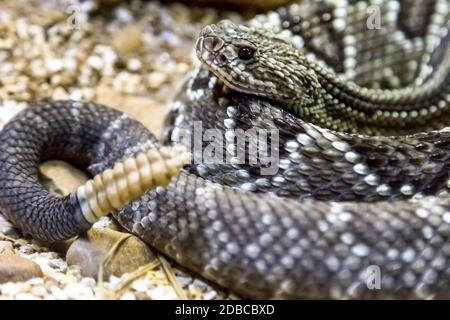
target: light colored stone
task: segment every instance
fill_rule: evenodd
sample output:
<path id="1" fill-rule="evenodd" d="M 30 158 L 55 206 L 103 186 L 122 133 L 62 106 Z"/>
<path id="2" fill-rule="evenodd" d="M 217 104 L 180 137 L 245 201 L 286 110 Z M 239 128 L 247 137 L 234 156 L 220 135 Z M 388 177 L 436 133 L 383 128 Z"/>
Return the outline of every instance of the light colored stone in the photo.
<path id="1" fill-rule="evenodd" d="M 135 293 L 129 292 L 127 292 L 121 296 L 120 300 L 136 300 L 136 298 L 134 294 Z"/>
<path id="2" fill-rule="evenodd" d="M 43 286 L 36 286 L 31 288 L 31 293 L 36 296 L 42 298 L 46 296 L 48 292 L 47 291 Z"/>
<path id="3" fill-rule="evenodd" d="M 67 295 L 66 294 L 63 290 L 56 286 L 52 286 L 50 289 L 50 291 L 53 297 L 58 300 L 65 300 L 67 299 Z"/>
<path id="4" fill-rule="evenodd" d="M 214 299 L 217 295 L 217 293 L 218 292 L 210 290 L 212 291 L 208 291 L 204 293 L 203 298 L 206 300 L 210 300 Z"/>
<path id="5" fill-rule="evenodd" d="M 63 290 L 67 297 L 71 299 L 76 299 L 82 296 L 83 294 L 84 288 L 82 285 L 78 284 L 69 284 L 71 285 L 67 285 Z"/>
<path id="6" fill-rule="evenodd" d="M 130 59 L 127 64 L 127 68 L 131 71 L 139 71 L 141 69 L 142 65 L 141 61 L 139 59 L 133 58 L 134 59 Z"/>
<path id="7" fill-rule="evenodd" d="M 42 163 L 39 167 L 40 172 L 46 177 L 51 180 L 56 190 L 59 190 L 62 195 L 66 195 L 73 191 L 77 190 L 77 187 L 84 183 L 89 179 L 87 175 L 83 172 L 67 163 L 63 161 L 52 160 Z"/>
<path id="8" fill-rule="evenodd" d="M 136 25 L 128 25 L 115 35 L 112 40 L 111 45 L 118 54 L 123 57 L 126 57 L 134 53 L 140 49 L 142 45 L 142 34 L 143 32 L 140 26 Z"/>
<path id="9" fill-rule="evenodd" d="M 17 294 L 21 291 L 21 286 L 18 284 L 11 282 L 7 283 L 6 283 L 0 286 L 0 291 L 2 295 L 6 295 L 13 296 Z"/>
<path id="10" fill-rule="evenodd" d="M 61 87 L 57 87 L 54 91 L 52 95 L 52 99 L 57 100 L 65 100 L 69 98 L 69 95 L 65 89 Z"/>
<path id="11" fill-rule="evenodd" d="M 160 87 L 167 79 L 167 74 L 166 74 L 162 72 L 152 72 L 148 77 L 147 79 L 149 87 L 155 89 Z"/>
<path id="12" fill-rule="evenodd" d="M 140 239 L 127 233 L 123 233 L 107 229 L 91 229 L 84 235 L 75 241 L 69 249 L 66 258 L 67 262 L 72 265 L 79 265 L 81 274 L 88 277 L 97 278 L 99 267 L 103 262 L 106 254 L 114 245 L 124 237 L 129 237 L 121 243 L 112 257 L 104 267 L 104 279 L 107 280 L 111 274 L 119 276 L 127 272 L 131 272 L 144 265 L 154 260 L 155 256 L 151 249 Z"/>
<path id="13" fill-rule="evenodd" d="M 66 275 L 64 273 L 60 272 L 51 272 L 49 275 L 50 279 L 51 278 L 57 282 L 61 282 L 65 279 Z"/>
<path id="14" fill-rule="evenodd" d="M 93 288 L 95 287 L 96 283 L 95 279 L 90 277 L 85 277 L 79 282 L 86 287 Z"/>
<path id="15" fill-rule="evenodd" d="M 95 296 L 93 289 L 88 287 L 83 287 L 82 290 L 82 297 L 86 299 L 93 299 Z"/>
<path id="16" fill-rule="evenodd" d="M 118 93 L 110 88 L 105 86 L 102 86 L 97 89 L 97 100 L 98 102 L 115 108 L 130 115 L 132 118 L 136 119 L 140 122 L 152 132 L 159 135 L 162 131 L 164 120 L 169 108 L 164 104 L 148 97 L 137 97 Z"/>
<path id="17" fill-rule="evenodd" d="M 199 279 L 195 279 L 192 284 L 197 287 L 203 289 L 205 289 L 209 287 L 208 284 L 203 281 Z"/>
<path id="18" fill-rule="evenodd" d="M 13 254 L 15 253 L 14 250 L 12 243 L 8 241 L 0 241 L 0 255 L 5 254 Z"/>
<path id="19" fill-rule="evenodd" d="M 59 258 L 56 259 L 51 259 L 49 262 L 49 266 L 53 268 L 54 269 L 58 269 L 64 272 L 67 267 L 67 263 L 63 260 Z"/>
<path id="20" fill-rule="evenodd" d="M 90 56 L 87 60 L 87 64 L 92 67 L 92 68 L 96 70 L 100 70 L 102 69 L 104 65 L 103 61 L 100 56 L 94 55 L 92 56 Z"/>
<path id="21" fill-rule="evenodd" d="M 65 274 L 65 276 L 60 282 L 61 284 L 65 286 L 76 285 L 78 283 L 78 279 L 73 275 L 67 274 Z"/>
<path id="22" fill-rule="evenodd" d="M 50 58 L 45 61 L 45 65 L 48 70 L 52 73 L 58 72 L 62 70 L 64 66 L 64 64 L 62 60 L 60 59 Z"/>
<path id="23" fill-rule="evenodd" d="M 148 290 L 149 290 L 150 286 L 149 280 L 147 279 L 142 279 L 134 281 L 131 287 L 135 290 L 139 292 L 144 292 Z"/>
<path id="24" fill-rule="evenodd" d="M 187 287 L 188 285 L 192 283 L 193 279 L 190 277 L 183 276 L 179 276 L 178 278 L 177 276 L 177 280 L 179 284 L 182 288 Z"/>
<path id="25" fill-rule="evenodd" d="M 44 279 L 42 278 L 33 278 L 29 280 L 28 283 L 29 284 L 33 286 L 40 286 L 44 285 Z"/>
<path id="26" fill-rule="evenodd" d="M 15 296 L 16 301 L 17 300 L 38 300 L 39 298 L 31 293 L 23 292 L 19 293 Z"/>
<path id="27" fill-rule="evenodd" d="M 159 286 L 155 288 L 147 291 L 146 294 L 153 300 L 175 300 L 179 299 L 172 287 L 168 286 Z"/>
<path id="28" fill-rule="evenodd" d="M 92 228 L 106 228 L 118 231 L 121 229 L 120 225 L 112 218 L 109 216 L 106 216 L 102 217 L 92 225 Z"/>

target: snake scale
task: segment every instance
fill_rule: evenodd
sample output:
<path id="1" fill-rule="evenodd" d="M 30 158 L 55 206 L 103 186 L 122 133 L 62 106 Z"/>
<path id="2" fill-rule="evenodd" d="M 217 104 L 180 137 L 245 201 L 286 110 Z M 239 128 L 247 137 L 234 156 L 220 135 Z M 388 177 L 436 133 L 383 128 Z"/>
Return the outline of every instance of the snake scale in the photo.
<path id="1" fill-rule="evenodd" d="M 449 123 L 450 94 L 449 3 L 445 0 L 338 1 L 304 1 L 252 19 L 245 28 L 227 21 L 205 27 L 197 43 L 197 55 L 203 63 L 184 84 L 167 119 L 166 141 L 190 145 L 194 161 L 177 173 L 185 161 L 171 149 L 151 154 L 152 150 L 162 150 L 160 142 L 138 122 L 115 110 L 89 102 L 61 101 L 43 102 L 27 109 L 6 125 L 0 135 L 0 206 L 3 213 L 26 233 L 45 241 L 58 241 L 87 230 L 97 215 L 111 210 L 120 224 L 181 265 L 222 286 L 248 298 L 450 298 L 450 202 L 449 198 L 450 134 L 446 127 Z M 61 159 L 86 169 L 95 177 L 92 183 L 63 198 L 50 195 L 37 181 L 37 163 L 49 159 Z M 250 163 L 251 150 L 258 150 L 253 134 L 244 145 L 238 145 L 232 133 L 235 129 L 272 131 L 278 134 L 269 140 L 278 159 L 274 175 L 263 175 L 260 154 L 256 163 Z M 203 130 L 217 129 L 225 136 L 224 141 L 203 139 L 196 146 L 195 132 L 200 122 Z M 222 156 L 231 154 L 230 161 L 214 163 L 203 159 L 204 151 L 212 145 Z M 373 287 L 368 280 L 368 269 L 375 266 L 379 272 L 380 285 Z M 240 163 L 235 155 L 243 147 L 246 159 Z M 150 171 L 155 176 L 143 179 Z"/>

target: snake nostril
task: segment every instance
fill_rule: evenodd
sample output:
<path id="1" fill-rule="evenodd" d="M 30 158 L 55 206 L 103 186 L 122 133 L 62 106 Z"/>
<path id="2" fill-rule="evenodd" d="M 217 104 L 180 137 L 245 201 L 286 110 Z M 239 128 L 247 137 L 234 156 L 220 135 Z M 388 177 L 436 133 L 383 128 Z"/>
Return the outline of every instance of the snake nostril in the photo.
<path id="1" fill-rule="evenodd" d="M 223 54 L 219 54 L 221 55 L 218 55 L 216 59 L 217 59 L 217 61 L 221 64 L 223 64 L 227 62 L 227 59 L 225 55 Z"/>

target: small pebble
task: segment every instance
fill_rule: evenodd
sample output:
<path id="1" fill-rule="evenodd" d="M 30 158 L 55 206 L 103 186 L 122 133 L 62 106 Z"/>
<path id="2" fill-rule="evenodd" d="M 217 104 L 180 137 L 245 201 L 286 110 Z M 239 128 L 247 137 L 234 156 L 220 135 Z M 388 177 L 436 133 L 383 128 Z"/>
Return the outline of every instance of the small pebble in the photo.
<path id="1" fill-rule="evenodd" d="M 161 72 L 152 72 L 148 77 L 148 83 L 150 88 L 157 88 L 161 86 L 166 80 L 167 79 L 167 75 Z"/>
<path id="2" fill-rule="evenodd" d="M 177 279 L 181 287 L 183 288 L 187 286 L 192 283 L 193 279 L 190 277 L 177 277 Z"/>
<path id="3" fill-rule="evenodd" d="M 147 279 L 144 279 L 140 280 L 134 281 L 131 287 L 135 290 L 139 292 L 144 292 L 148 290 L 150 285 L 149 281 Z"/>
<path id="4" fill-rule="evenodd" d="M 139 59 L 133 58 L 134 59 L 130 59 L 127 64 L 127 68 L 131 71 L 139 71 L 141 69 L 142 65 L 141 61 Z"/>
<path id="5" fill-rule="evenodd" d="M 103 66 L 103 60 L 98 56 L 90 56 L 87 61 L 87 64 L 96 70 L 101 70 Z"/>
<path id="6" fill-rule="evenodd" d="M 150 299 L 155 300 L 175 300 L 179 299 L 172 287 L 162 285 L 147 291 L 146 293 L 149 297 Z"/>
<path id="7" fill-rule="evenodd" d="M 85 277 L 79 282 L 84 286 L 90 288 L 94 288 L 96 284 L 96 283 L 95 279 L 94 279 L 90 277 Z"/>
<path id="8" fill-rule="evenodd" d="M 52 295 L 55 299 L 60 300 L 65 300 L 67 299 L 67 295 L 66 294 L 63 290 L 56 286 L 52 286 L 50 289 Z"/>
<path id="9" fill-rule="evenodd" d="M 15 283 L 9 282 L 10 283 L 6 283 L 0 286 L 0 292 L 4 295 L 8 295 L 13 296 L 19 293 L 21 290 L 22 289 L 20 285 Z"/>
<path id="10" fill-rule="evenodd" d="M 214 299 L 217 295 L 217 292 L 213 291 L 208 291 L 203 294 L 203 298 L 206 300 L 210 300 Z"/>
<path id="11" fill-rule="evenodd" d="M 115 10 L 115 15 L 119 21 L 127 23 L 133 21 L 133 16 L 132 14 L 128 9 L 124 8 L 119 8 Z"/>
<path id="12" fill-rule="evenodd" d="M 44 286 L 36 286 L 31 288 L 31 293 L 36 296 L 42 298 L 46 296 L 48 292 L 47 291 Z"/>
<path id="13" fill-rule="evenodd" d="M 12 243 L 8 241 L 0 241 L 0 254 L 14 254 L 14 249 Z"/>
<path id="14" fill-rule="evenodd" d="M 136 298 L 134 294 L 135 293 L 129 292 L 127 292 L 121 296 L 120 300 L 136 300 Z"/>
<path id="15" fill-rule="evenodd" d="M 55 280 L 55 281 L 60 282 L 65 279 L 66 275 L 64 273 L 58 272 L 52 272 L 51 274 L 50 272 L 50 277 Z"/>
<path id="16" fill-rule="evenodd" d="M 207 285 L 204 281 L 197 279 L 195 279 L 192 284 L 197 287 L 204 289 L 208 287 L 208 283 Z"/>
<path id="17" fill-rule="evenodd" d="M 22 292 L 24 293 L 18 293 L 15 297 L 16 300 L 36 300 L 40 299 L 36 296 L 30 293 Z"/>
<path id="18" fill-rule="evenodd" d="M 52 59 L 48 59 L 45 63 L 46 68 L 52 73 L 55 73 L 62 70 L 64 65 L 62 60 L 58 59 L 50 58 Z"/>
<path id="19" fill-rule="evenodd" d="M 29 284 L 33 286 L 39 286 L 44 285 L 44 279 L 42 278 L 33 278 L 28 281 L 28 285 Z"/>
<path id="20" fill-rule="evenodd" d="M 82 296 L 84 289 L 85 288 L 81 285 L 77 284 L 69 284 L 63 289 L 64 293 L 65 294 L 66 294 L 68 298 L 75 299 Z"/>

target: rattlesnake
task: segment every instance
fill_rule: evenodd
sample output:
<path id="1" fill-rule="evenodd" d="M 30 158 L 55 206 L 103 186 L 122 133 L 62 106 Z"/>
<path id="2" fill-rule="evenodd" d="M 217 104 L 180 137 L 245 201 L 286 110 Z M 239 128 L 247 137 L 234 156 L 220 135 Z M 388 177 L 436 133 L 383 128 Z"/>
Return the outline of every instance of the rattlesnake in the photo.
<path id="1" fill-rule="evenodd" d="M 187 160 L 184 152 L 177 147 L 162 149 L 155 137 L 136 121 L 119 112 L 90 102 L 60 101 L 42 102 L 22 112 L 4 128 L 0 135 L 0 205 L 2 212 L 25 232 L 49 242 L 64 239 L 86 230 L 97 217 L 134 200 L 112 213 L 123 226 L 183 266 L 245 297 L 258 298 L 450 298 L 450 204 L 448 199 L 450 142 L 447 111 L 450 105 L 449 48 L 449 5 L 447 1 L 305 1 L 253 19 L 247 27 L 238 27 L 229 22 L 205 27 L 197 44 L 198 54 L 203 63 L 186 82 L 176 99 L 167 121 L 166 140 L 191 145 L 194 161 L 176 174 Z M 37 163 L 51 158 L 66 160 L 87 169 L 96 178 L 65 198 L 52 197 L 37 181 Z M 253 150 L 258 150 L 257 131 L 275 133 L 269 137 L 277 169 L 272 175 L 262 175 L 264 167 L 260 153 L 253 155 L 257 163 L 248 163 Z M 200 123 L 202 130 L 218 129 L 225 139 L 196 139 Z M 231 156 L 224 163 L 210 162 L 204 154 L 213 147 L 212 155 Z M 246 130 L 249 140 L 240 146 L 233 135 L 237 129 Z M 141 195 L 141 191 L 156 185 L 160 186 Z M 235 155 L 244 151 L 244 162 Z"/>

